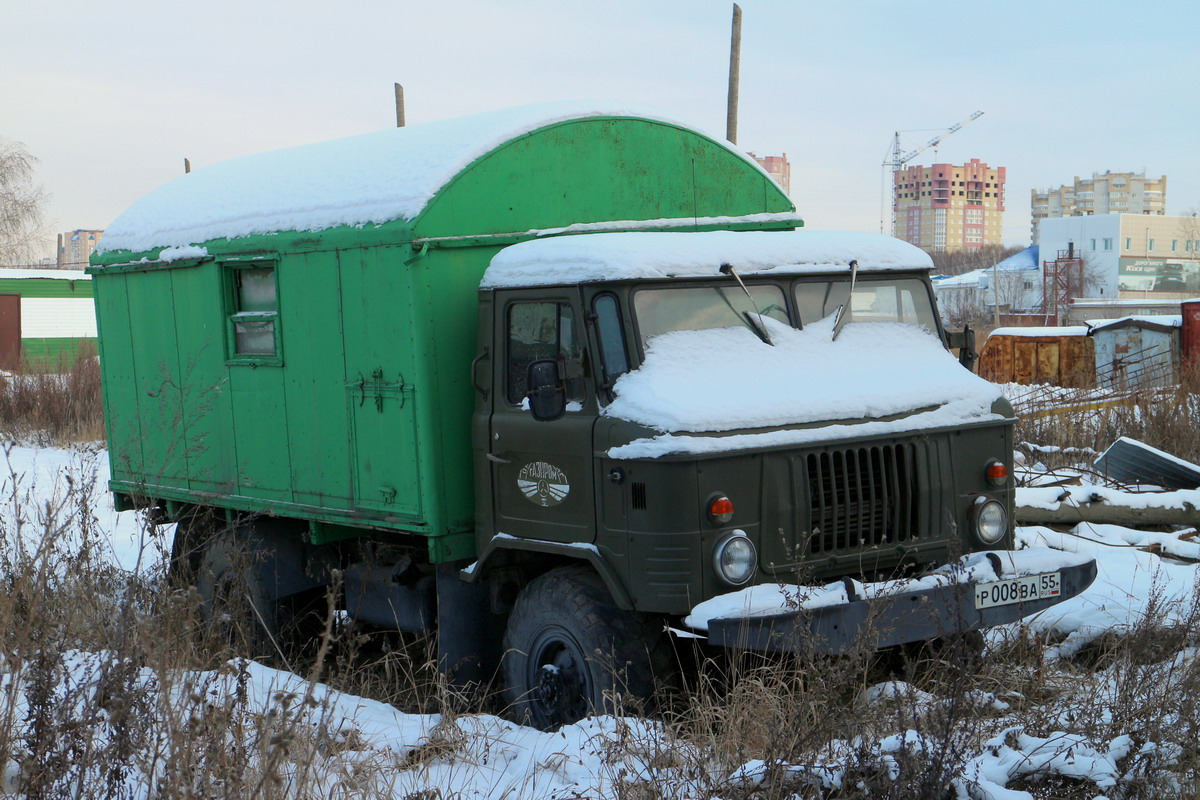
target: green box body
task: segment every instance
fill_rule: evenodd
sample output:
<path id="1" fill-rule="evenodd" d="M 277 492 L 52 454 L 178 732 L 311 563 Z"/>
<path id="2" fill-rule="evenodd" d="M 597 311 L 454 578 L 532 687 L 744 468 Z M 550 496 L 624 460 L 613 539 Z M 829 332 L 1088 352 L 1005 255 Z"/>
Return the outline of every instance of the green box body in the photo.
<path id="1" fill-rule="evenodd" d="M 205 256 L 165 262 L 154 252 L 108 251 L 92 258 L 113 490 L 128 503 L 192 503 L 312 520 L 315 539 L 354 535 L 357 530 L 425 536 L 434 563 L 472 557 L 476 549 L 471 428 L 476 390 L 472 388 L 480 277 L 500 247 L 534 236 L 530 231 L 580 223 L 736 216 L 794 211 L 792 204 L 766 174 L 725 146 L 680 126 L 638 118 L 594 117 L 552 124 L 502 143 L 449 179 L 416 217 L 363 226 L 209 240 Z M 230 293 L 238 269 L 272 266 L 277 285 L 276 354 L 269 360 L 233 356 Z M 795 221 L 746 224 L 741 227 L 795 227 Z"/>

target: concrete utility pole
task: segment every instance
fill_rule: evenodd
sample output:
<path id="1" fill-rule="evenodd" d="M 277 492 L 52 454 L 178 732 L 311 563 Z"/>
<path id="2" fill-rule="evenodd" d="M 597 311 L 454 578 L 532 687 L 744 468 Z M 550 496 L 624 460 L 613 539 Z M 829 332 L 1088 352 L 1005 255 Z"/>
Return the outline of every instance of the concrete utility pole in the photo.
<path id="1" fill-rule="evenodd" d="M 740 72 L 740 59 L 741 25 L 742 13 L 740 7 L 735 3 L 733 7 L 727 109 L 727 131 L 726 135 L 729 142 L 736 144 L 737 130 L 738 99 Z"/>
<path id="2" fill-rule="evenodd" d="M 400 83 L 394 83 L 395 98 L 396 118 L 396 127 L 405 127 L 404 89 Z"/>
<path id="3" fill-rule="evenodd" d="M 992 271 L 993 275 L 992 285 L 994 306 L 994 317 L 993 321 L 995 329 L 1000 327 L 999 302 L 998 263 L 994 263 Z"/>

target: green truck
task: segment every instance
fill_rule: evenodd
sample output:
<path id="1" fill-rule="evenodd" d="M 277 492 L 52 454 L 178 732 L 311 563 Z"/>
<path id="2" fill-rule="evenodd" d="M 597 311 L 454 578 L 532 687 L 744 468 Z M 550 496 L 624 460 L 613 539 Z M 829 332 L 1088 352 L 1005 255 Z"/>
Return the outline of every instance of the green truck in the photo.
<path id="1" fill-rule="evenodd" d="M 578 719 L 618 692 L 645 698 L 667 672 L 670 635 L 700 636 L 718 647 L 835 652 L 866 636 L 877 647 L 954 634 L 1017 619 L 1082 591 L 1095 575 L 1094 562 L 1012 552 L 1012 410 L 995 389 L 960 366 L 934 310 L 927 255 L 889 237 L 804 231 L 791 202 L 752 158 L 700 132 L 647 113 L 561 104 L 514 109 L 262 154 L 194 170 L 146 196 L 111 225 L 92 263 L 114 496 L 120 509 L 148 508 L 156 522 L 176 523 L 173 565 L 191 577 L 214 626 L 249 618 L 263 647 L 308 634 L 303 621 L 331 588 L 350 619 L 380 627 L 438 633 L 440 665 L 462 683 L 500 678 L 516 708 L 541 727 Z"/>

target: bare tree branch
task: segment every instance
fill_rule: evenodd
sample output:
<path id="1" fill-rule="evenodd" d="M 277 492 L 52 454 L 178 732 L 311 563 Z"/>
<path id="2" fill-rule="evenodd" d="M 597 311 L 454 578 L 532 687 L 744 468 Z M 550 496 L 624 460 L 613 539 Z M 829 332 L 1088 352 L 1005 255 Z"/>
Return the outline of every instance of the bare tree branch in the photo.
<path id="1" fill-rule="evenodd" d="M 32 263 L 44 236 L 43 219 L 43 207 L 48 195 L 34 181 L 36 160 L 20 142 L 0 140 L 0 264 Z"/>
<path id="2" fill-rule="evenodd" d="M 995 244 L 988 244 L 980 247 L 930 253 L 936 274 L 956 275 L 991 266 L 1023 250 L 1022 246 L 1006 246 Z"/>

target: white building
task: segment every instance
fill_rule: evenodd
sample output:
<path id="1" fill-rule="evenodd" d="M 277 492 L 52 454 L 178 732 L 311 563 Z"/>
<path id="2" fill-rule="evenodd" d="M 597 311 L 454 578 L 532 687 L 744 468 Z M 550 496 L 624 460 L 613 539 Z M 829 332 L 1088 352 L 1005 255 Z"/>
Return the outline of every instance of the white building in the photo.
<path id="1" fill-rule="evenodd" d="M 933 286 L 943 321 L 955 325 L 975 319 L 991 319 L 998 305 L 1001 314 L 1026 313 L 1040 310 L 1042 299 L 1042 280 L 1039 258 L 1039 248 L 1035 245 L 1005 259 L 994 266 L 976 270 L 956 276 L 934 279 Z"/>
<path id="2" fill-rule="evenodd" d="M 1180 299 L 1200 294 L 1200 218 L 1192 217 L 1120 214 L 1042 219 L 1040 223 L 1040 257 L 1043 262 L 1052 260 L 1071 246 L 1083 260 L 1088 280 L 1088 297 L 1100 299 Z"/>

